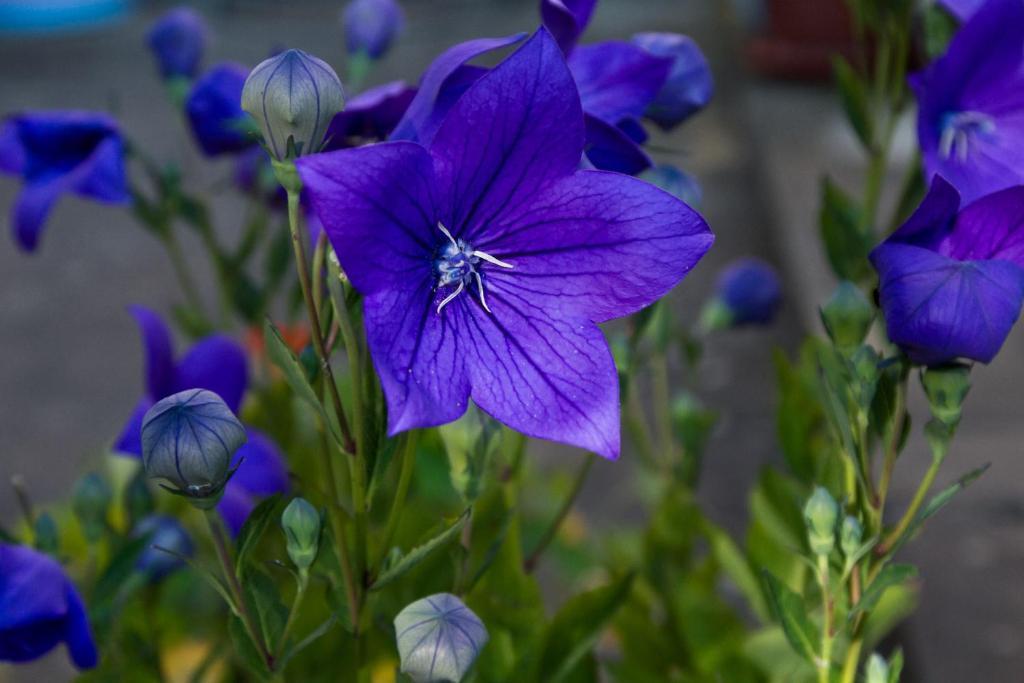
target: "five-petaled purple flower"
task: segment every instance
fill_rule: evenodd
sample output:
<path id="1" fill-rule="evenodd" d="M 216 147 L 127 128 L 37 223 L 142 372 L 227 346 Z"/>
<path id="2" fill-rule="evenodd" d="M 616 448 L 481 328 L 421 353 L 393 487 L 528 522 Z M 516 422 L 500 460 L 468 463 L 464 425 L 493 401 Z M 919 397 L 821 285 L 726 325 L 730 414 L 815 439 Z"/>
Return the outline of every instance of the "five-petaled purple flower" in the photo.
<path id="1" fill-rule="evenodd" d="M 166 79 L 179 77 L 194 78 L 198 71 L 205 47 L 207 31 L 205 22 L 200 14 L 189 7 L 176 7 L 163 14 L 153 23 L 146 36 L 146 41 L 153 53 L 162 77 Z"/>
<path id="2" fill-rule="evenodd" d="M 1024 3 L 1019 0 L 989 0 L 954 36 L 945 54 L 910 80 L 919 102 L 918 135 L 927 177 L 940 174 L 953 185 L 967 202 L 1005 188 L 1024 183 Z"/>
<path id="3" fill-rule="evenodd" d="M 114 450 L 120 453 L 141 457 L 142 447 L 140 431 L 145 414 L 157 401 L 181 391 L 194 388 L 209 390 L 219 395 L 231 411 L 237 414 L 248 385 L 248 364 L 244 350 L 231 338 L 217 333 L 195 343 L 183 357 L 175 359 L 170 331 L 158 314 L 139 305 L 130 309 L 142 332 L 146 358 L 146 394 L 139 402 L 115 443 Z M 232 466 L 242 463 L 226 487 L 218 508 L 231 530 L 236 533 L 260 497 L 288 490 L 288 477 L 283 455 L 275 443 L 259 430 L 246 426 L 247 441 L 236 453 Z"/>
<path id="4" fill-rule="evenodd" d="M 242 92 L 249 70 L 237 63 L 229 62 L 214 66 L 195 82 L 184 105 L 196 141 L 206 157 L 241 152 L 257 144 L 257 138 L 251 131 L 253 123 L 249 116 L 242 110 L 241 103 Z"/>
<path id="5" fill-rule="evenodd" d="M 387 398 L 389 433 L 451 422 L 464 413 L 470 398 L 492 416 L 527 435 L 570 443 L 614 459 L 619 453 L 618 376 L 607 344 L 596 323 L 633 313 L 670 291 L 707 251 L 714 239 L 702 217 L 681 201 L 647 183 L 616 173 L 578 170 L 584 146 L 583 115 L 575 85 L 558 46 L 543 28 L 519 50 L 479 80 L 454 104 L 428 147 L 408 142 L 393 142 L 305 157 L 296 162 L 305 188 L 352 283 L 364 296 L 364 314 L 369 346 Z"/>
<path id="6" fill-rule="evenodd" d="M 901 347 L 913 362 L 935 366 L 961 358 L 988 363 L 994 358 L 1019 315 L 1024 297 L 1024 186 L 1007 189 L 975 201 L 960 211 L 961 197 L 953 186 L 937 176 L 925 200 L 905 224 L 871 253 L 871 261 L 879 275 L 880 300 L 890 339 Z"/>
<path id="7" fill-rule="evenodd" d="M 72 660 L 78 669 L 88 669 L 97 665 L 98 655 L 83 602 L 76 589 L 59 564 L 49 556 L 26 547 L 0 543 L 0 661 L 25 662 L 39 658 L 64 641 Z"/>
<path id="8" fill-rule="evenodd" d="M 26 112 L 15 116 L 0 124 L 0 171 L 21 176 L 25 184 L 11 211 L 11 223 L 14 236 L 21 248 L 29 252 L 36 248 L 47 217 L 61 195 L 70 193 L 105 203 L 122 204 L 130 200 L 125 176 L 124 147 L 119 128 L 115 120 L 105 114 L 77 111 Z"/>

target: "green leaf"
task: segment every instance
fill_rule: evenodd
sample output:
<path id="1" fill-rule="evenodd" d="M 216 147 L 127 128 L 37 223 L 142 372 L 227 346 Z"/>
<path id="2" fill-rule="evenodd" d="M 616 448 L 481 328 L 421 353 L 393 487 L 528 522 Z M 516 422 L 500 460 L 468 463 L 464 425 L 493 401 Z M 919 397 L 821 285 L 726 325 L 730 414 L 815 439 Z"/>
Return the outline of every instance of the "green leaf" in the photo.
<path id="1" fill-rule="evenodd" d="M 246 561 L 269 526 L 275 519 L 275 512 L 281 499 L 280 494 L 275 494 L 259 503 L 246 520 L 238 536 L 236 543 L 236 558 L 235 562 L 236 572 L 242 574 Z"/>
<path id="2" fill-rule="evenodd" d="M 247 573 L 244 579 L 243 588 L 247 596 L 247 602 L 255 607 L 255 611 L 264 640 L 267 644 L 274 644 L 279 642 L 286 621 L 288 617 L 288 610 L 282 601 L 276 583 L 263 570 L 255 570 Z"/>
<path id="3" fill-rule="evenodd" d="M 929 501 L 917 514 L 904 532 L 888 551 L 890 556 L 896 553 L 908 540 L 914 536 L 927 519 L 934 515 L 952 500 L 955 495 L 966 488 L 982 475 L 990 466 L 990 462 L 973 470 L 962 476 L 944 490 L 932 497 Z"/>
<path id="4" fill-rule="evenodd" d="M 338 620 L 338 616 L 333 614 L 293 647 L 288 650 L 279 661 L 276 667 L 280 670 L 284 670 L 290 660 L 299 654 L 317 640 L 326 634 Z"/>
<path id="5" fill-rule="evenodd" d="M 314 390 L 307 380 L 305 371 L 297 358 L 285 343 L 280 333 L 268 318 L 264 325 L 264 335 L 267 352 L 271 362 L 283 372 L 288 383 L 299 398 L 313 408 L 320 416 L 338 443 L 342 442 L 338 429 L 333 418 L 325 409 Z"/>
<path id="6" fill-rule="evenodd" d="M 748 559 L 737 546 L 728 533 L 709 520 L 703 519 L 703 529 L 708 541 L 711 553 L 725 573 L 746 599 L 751 609 L 760 620 L 768 621 L 770 612 L 762 585 Z"/>
<path id="7" fill-rule="evenodd" d="M 869 100 L 867 92 L 867 85 L 844 58 L 836 55 L 833 59 L 833 72 L 846 116 L 865 149 L 872 149 L 874 142 L 872 120 L 869 108 Z"/>
<path id="8" fill-rule="evenodd" d="M 923 17 L 925 50 L 928 57 L 933 58 L 940 56 L 944 53 L 959 25 L 957 19 L 936 3 L 925 8 Z"/>
<path id="9" fill-rule="evenodd" d="M 634 576 L 628 574 L 608 585 L 573 597 L 557 613 L 545 633 L 536 667 L 536 675 L 529 679 L 553 683 L 566 682 L 575 672 L 577 667 L 591 651 L 600 634 L 630 594 Z"/>
<path id="10" fill-rule="evenodd" d="M 0 527 L 0 541 L 11 544 L 15 544 L 18 542 L 13 535 L 1 526 Z"/>
<path id="11" fill-rule="evenodd" d="M 915 566 L 903 564 L 892 564 L 884 567 L 870 585 L 867 586 L 860 600 L 850 611 L 848 618 L 852 619 L 862 612 L 870 612 L 876 606 L 883 595 L 890 587 L 901 585 L 917 576 L 918 572 Z"/>
<path id="12" fill-rule="evenodd" d="M 266 665 L 257 647 L 252 641 L 239 617 L 230 615 L 228 629 L 233 651 L 245 668 L 259 680 L 268 680 L 269 674 Z"/>
<path id="13" fill-rule="evenodd" d="M 822 185 L 822 206 L 820 214 L 820 223 L 823 241 L 828 259 L 837 277 L 855 282 L 864 282 L 872 273 L 867 257 L 874 244 L 874 236 L 865 230 L 862 210 L 852 199 L 829 179 L 825 178 Z"/>
<path id="14" fill-rule="evenodd" d="M 92 596 L 91 603 L 93 615 L 100 619 L 111 616 L 118 608 L 121 601 L 131 592 L 141 586 L 144 582 L 132 579 L 135 574 L 139 558 L 149 545 L 151 538 L 148 535 L 129 540 L 116 549 L 110 561 L 97 581 Z"/>
<path id="15" fill-rule="evenodd" d="M 763 577 L 773 612 L 782 627 L 787 639 L 794 651 L 809 661 L 813 661 L 817 653 L 817 633 L 806 612 L 803 598 L 791 590 L 769 572 L 765 571 Z"/>
<path id="16" fill-rule="evenodd" d="M 414 548 L 380 574 L 372 584 L 369 590 L 376 591 L 399 578 L 421 562 L 434 552 L 445 545 L 457 536 L 469 518 L 471 511 L 467 508 L 455 521 L 452 525 L 424 543 Z"/>
<path id="17" fill-rule="evenodd" d="M 890 658 L 889 663 L 889 674 L 887 683 L 899 683 L 900 678 L 904 665 L 904 656 L 901 648 L 897 647 Z"/>

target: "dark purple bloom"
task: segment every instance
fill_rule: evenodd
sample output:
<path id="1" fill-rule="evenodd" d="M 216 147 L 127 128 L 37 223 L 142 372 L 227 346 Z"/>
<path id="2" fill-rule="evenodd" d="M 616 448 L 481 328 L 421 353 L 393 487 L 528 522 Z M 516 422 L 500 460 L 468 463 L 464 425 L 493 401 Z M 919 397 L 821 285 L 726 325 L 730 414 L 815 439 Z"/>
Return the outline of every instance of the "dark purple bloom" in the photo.
<path id="1" fill-rule="evenodd" d="M 996 191 L 1024 183 L 1024 29 L 1024 4 L 1018 0 L 989 0 L 954 36 L 945 54 L 910 80 L 919 104 L 918 135 L 927 177 L 940 174 L 957 189 L 966 203 Z"/>
<path id="2" fill-rule="evenodd" d="M 543 28 L 512 56 L 477 81 L 453 106 L 428 147 L 408 142 L 391 142 L 299 159 L 299 171 L 315 212 L 319 215 L 350 281 L 362 294 L 369 345 L 386 394 L 390 433 L 451 422 L 464 413 L 470 398 L 492 416 L 527 435 L 567 442 L 615 459 L 619 452 L 618 380 L 611 354 L 597 323 L 638 311 L 669 291 L 695 265 L 714 240 L 704 220 L 685 204 L 647 183 L 616 173 L 578 170 L 584 144 L 583 115 L 571 74 L 555 41 Z"/>
<path id="3" fill-rule="evenodd" d="M 981 7 L 987 0 L 939 0 L 939 4 L 947 9 L 951 14 L 962 22 L 966 21 L 972 17 Z"/>
<path id="4" fill-rule="evenodd" d="M 540 0 L 540 12 L 543 25 L 550 31 L 557 42 L 566 54 L 570 54 L 589 23 L 598 0 Z"/>
<path id="5" fill-rule="evenodd" d="M 353 0 L 344 9 L 342 16 L 347 52 L 352 55 L 363 53 L 376 60 L 385 54 L 403 27 L 404 19 L 403 12 L 395 0 Z"/>
<path id="6" fill-rule="evenodd" d="M 241 107 L 242 90 L 249 72 L 244 66 L 234 63 L 222 63 L 212 68 L 195 82 L 185 104 L 185 108 L 195 139 L 206 156 L 214 156 L 242 151 L 256 144 L 257 139 L 252 133 L 253 122 Z"/>
<path id="7" fill-rule="evenodd" d="M 238 469 L 228 483 L 217 508 L 232 535 L 237 535 L 249 515 L 260 500 L 267 496 L 288 491 L 290 483 L 284 456 L 274 441 L 260 431 L 253 428 L 247 428 L 248 441 L 236 453 L 233 466 L 238 465 Z"/>
<path id="8" fill-rule="evenodd" d="M 366 90 L 348 101 L 345 110 L 335 115 L 329 126 L 325 142 L 324 151 L 328 151 L 353 146 L 367 142 L 387 139 L 399 123 L 416 95 L 416 89 L 401 81 L 395 81 Z"/>
<path id="9" fill-rule="evenodd" d="M 51 112 L 30 112 L 14 116 L 0 124 L 0 171 L 21 176 L 25 184 L 11 211 L 11 224 L 15 238 L 22 249 L 30 252 L 36 248 L 47 217 L 61 195 L 69 193 L 106 203 L 123 204 L 130 199 L 125 178 L 124 148 L 119 128 L 115 120 L 104 114 L 76 111 L 55 111 Z"/>
<path id="10" fill-rule="evenodd" d="M 713 94 L 713 80 L 709 65 L 697 44 L 689 37 L 673 33 L 641 33 L 632 37 L 635 43 L 654 55 L 671 58 L 673 62 L 667 79 L 656 96 L 646 109 L 645 115 L 665 130 L 669 131 L 708 105 Z"/>
<path id="11" fill-rule="evenodd" d="M 778 276 L 770 265 L 758 259 L 746 258 L 733 262 L 723 270 L 718 279 L 716 290 L 716 298 L 728 314 L 730 326 L 757 324 L 761 325 L 769 323 L 773 320 L 781 304 L 781 288 Z"/>
<path id="12" fill-rule="evenodd" d="M 879 276 L 879 296 L 890 339 L 901 347 L 914 363 L 936 365 L 962 358 L 988 363 L 994 358 L 1019 315 L 1024 297 L 1024 187 L 1015 187 L 986 196 L 960 210 L 961 198 L 954 187 L 940 177 L 936 177 L 925 200 L 905 224 L 872 252 L 870 258 Z"/>
<path id="13" fill-rule="evenodd" d="M 189 7 L 177 7 L 166 12 L 155 21 L 147 33 L 146 40 L 155 57 L 160 72 L 164 79 L 178 77 L 195 78 L 206 46 L 207 28 L 202 16 Z"/>
<path id="14" fill-rule="evenodd" d="M 192 539 L 177 519 L 164 515 L 152 515 L 142 519 L 131 532 L 134 538 L 147 538 L 147 546 L 140 555 L 136 565 L 137 570 L 147 575 L 150 580 L 154 582 L 162 580 L 185 565 L 181 557 L 192 557 L 194 550 Z M 163 551 L 171 550 L 174 554 Z"/>
<path id="15" fill-rule="evenodd" d="M 75 587 L 55 560 L 46 555 L 26 547 L 0 543 L 0 661 L 15 662 L 27 662 L 43 656 L 61 642 L 65 643 L 72 660 L 78 669 L 87 669 L 97 665 L 98 655 L 83 602 Z"/>

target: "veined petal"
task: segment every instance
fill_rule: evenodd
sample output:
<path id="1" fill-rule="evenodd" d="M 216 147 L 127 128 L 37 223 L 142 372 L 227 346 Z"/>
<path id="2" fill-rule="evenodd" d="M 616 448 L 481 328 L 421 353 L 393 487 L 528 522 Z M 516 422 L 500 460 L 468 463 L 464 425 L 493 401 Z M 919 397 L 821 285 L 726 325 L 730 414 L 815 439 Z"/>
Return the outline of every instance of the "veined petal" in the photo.
<path id="1" fill-rule="evenodd" d="M 489 52 L 507 47 L 522 40 L 525 34 L 518 34 L 507 37 L 477 39 L 455 45 L 440 55 L 428 68 L 422 77 L 416 95 L 389 139 L 415 141 L 429 146 L 448 110 L 444 107 L 438 108 L 438 101 L 447 82 L 462 66 L 473 59 Z"/>
<path id="2" fill-rule="evenodd" d="M 1018 186 L 985 196 L 964 208 L 958 217 L 952 234 L 949 238 L 949 247 L 941 251 L 959 260 L 994 259 L 1009 261 L 1024 269 L 1024 187 Z"/>
<path id="3" fill-rule="evenodd" d="M 129 311 L 138 324 L 142 337 L 145 356 L 146 378 L 146 389 L 150 398 L 158 400 L 167 396 L 175 391 L 174 373 L 175 374 L 173 345 L 170 332 L 163 320 L 156 312 L 142 306 L 130 306 Z"/>
<path id="4" fill-rule="evenodd" d="M 324 152 L 352 146 L 352 141 L 373 140 L 381 140 L 387 138 L 396 127 L 415 96 L 416 89 L 401 81 L 394 81 L 367 90 L 353 97 L 347 102 L 345 110 L 335 115 L 330 124 L 326 137 Z"/>
<path id="5" fill-rule="evenodd" d="M 434 198 L 436 183 L 432 158 L 418 143 L 390 142 L 300 158 L 297 163 L 304 187 L 314 211 L 320 219 L 334 247 L 343 270 L 357 289 L 367 296 L 387 288 L 406 289 L 432 274 L 432 260 L 439 236 Z"/>
<path id="6" fill-rule="evenodd" d="M 555 180 L 572 173 L 580 163 L 584 140 L 583 115 L 572 78 L 559 48 L 545 29 L 540 29 L 527 43 L 473 85 L 451 110 L 434 139 L 431 150 L 442 195 L 439 199 L 440 219 L 454 235 L 472 242 L 504 214 L 515 211 L 541 189 Z"/>
<path id="7" fill-rule="evenodd" d="M 567 55 L 571 52 L 588 25 L 598 0 L 540 0 L 540 12 L 543 24 L 549 30 L 560 47 Z"/>
<path id="8" fill-rule="evenodd" d="M 550 311 L 554 317 L 573 316 L 599 322 L 633 313 L 663 296 L 693 268 L 715 240 L 702 216 L 678 199 L 646 182 L 618 174 L 596 171 L 581 171 L 545 189 L 518 213 L 504 215 L 501 222 L 493 225 L 476 247 L 516 266 L 513 270 L 488 270 L 489 281 Z"/>
<path id="9" fill-rule="evenodd" d="M 665 83 L 673 65 L 671 58 L 657 56 L 636 45 L 622 41 L 608 41 L 579 47 L 568 57 L 568 65 L 576 81 L 584 111 L 613 125 L 624 118 L 639 118 L 656 97 Z"/>
<path id="10" fill-rule="evenodd" d="M 638 174 L 651 167 L 653 163 L 651 159 L 639 144 L 625 131 L 600 119 L 590 115 L 585 115 L 586 137 L 586 157 L 595 168 L 632 175 Z"/>
<path id="11" fill-rule="evenodd" d="M 196 343 L 176 365 L 174 393 L 194 388 L 212 391 L 220 397 L 233 413 L 237 413 L 248 384 L 248 364 L 245 352 L 238 343 L 225 335 L 216 334 L 208 337 Z"/>

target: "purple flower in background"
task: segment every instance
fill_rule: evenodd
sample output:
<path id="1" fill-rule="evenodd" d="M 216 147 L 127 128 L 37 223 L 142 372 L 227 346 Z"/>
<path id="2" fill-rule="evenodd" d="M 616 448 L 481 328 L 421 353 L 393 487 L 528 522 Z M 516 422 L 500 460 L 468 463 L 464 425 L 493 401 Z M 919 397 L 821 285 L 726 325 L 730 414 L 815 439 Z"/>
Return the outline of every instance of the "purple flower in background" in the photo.
<path id="1" fill-rule="evenodd" d="M 132 531 L 132 538 L 147 537 L 147 546 L 140 555 L 136 563 L 136 569 L 145 574 L 153 582 L 160 581 L 184 566 L 184 562 L 180 557 L 193 557 L 194 545 L 189 535 L 177 519 L 164 515 L 151 515 L 138 522 Z M 160 549 L 172 550 L 173 555 Z"/>
<path id="2" fill-rule="evenodd" d="M 978 11 L 987 0 L 939 0 L 939 4 L 948 10 L 951 14 L 962 22 L 966 21 Z"/>
<path id="3" fill-rule="evenodd" d="M 53 111 L 49 112 L 29 112 L 13 116 L 0 124 L 0 171 L 21 176 L 24 181 L 23 188 L 11 210 L 11 224 L 15 239 L 23 250 L 31 251 L 36 248 L 47 217 L 59 198 L 66 192 L 105 203 L 122 204 L 130 200 L 125 176 L 124 147 L 119 128 L 115 120 L 104 114 L 76 111 Z"/>
<path id="4" fill-rule="evenodd" d="M 195 138 L 204 154 L 210 156 L 239 152 L 257 144 L 258 137 L 251 133 L 256 124 L 241 108 L 242 89 L 250 70 L 237 63 L 222 63 L 212 68 L 195 82 L 185 104 L 185 108 Z"/>
<path id="5" fill-rule="evenodd" d="M 189 7 L 177 7 L 166 12 L 155 21 L 147 33 L 146 41 L 153 53 L 162 77 L 166 79 L 178 77 L 193 78 L 197 75 L 204 50 L 207 36 L 207 27 L 201 15 Z"/>
<path id="6" fill-rule="evenodd" d="M 364 296 L 364 313 L 370 349 L 387 398 L 389 433 L 452 422 L 465 412 L 470 398 L 487 413 L 526 435 L 566 442 L 614 459 L 619 453 L 618 379 L 610 352 L 597 323 L 632 313 L 660 298 L 682 279 L 708 249 L 714 239 L 702 218 L 679 200 L 647 183 L 620 174 L 578 170 L 584 143 L 583 115 L 574 84 L 559 47 L 543 28 L 518 51 L 480 79 L 454 104 L 429 146 L 395 141 L 300 159 L 297 165 L 314 210 L 319 215 L 350 281 Z"/>
<path id="7" fill-rule="evenodd" d="M 1024 186 L 1007 189 L 975 201 L 960 211 L 961 198 L 955 188 L 939 176 L 935 178 L 926 199 L 905 224 L 871 253 L 870 258 L 879 276 L 879 297 L 889 336 L 917 364 L 936 365 L 962 358 L 988 363 L 994 358 L 1019 315 L 1024 297 Z"/>
<path id="8" fill-rule="evenodd" d="M 416 95 L 417 90 L 401 81 L 395 81 L 371 88 L 350 99 L 347 103 L 345 110 L 335 115 L 329 126 L 323 151 L 329 151 L 358 145 L 370 141 L 377 141 L 387 139 L 398 125 Z"/>
<path id="9" fill-rule="evenodd" d="M 373 59 L 377 59 L 385 54 L 403 27 L 404 17 L 401 9 L 395 0 L 353 0 L 343 9 L 342 18 L 347 50 L 351 56 L 362 53 Z"/>
<path id="10" fill-rule="evenodd" d="M 672 33 L 642 33 L 633 36 L 633 42 L 654 55 L 672 58 L 673 62 L 667 79 L 655 98 L 647 107 L 644 115 L 665 130 L 671 130 L 710 103 L 714 88 L 710 68 L 698 45 L 689 37 Z"/>
<path id="11" fill-rule="evenodd" d="M 237 154 L 234 160 L 234 180 L 237 187 L 246 193 L 257 198 L 267 204 L 269 208 L 280 209 L 286 205 L 287 193 L 276 178 L 273 169 L 270 157 L 262 146 L 254 146 Z"/>
<path id="12" fill-rule="evenodd" d="M 233 477 L 229 480 L 217 508 L 232 535 L 237 535 L 256 504 L 264 497 L 289 491 L 290 483 L 284 456 L 274 441 L 261 431 L 247 427 L 248 441 L 237 451 L 231 467 L 239 466 Z"/>
<path id="13" fill-rule="evenodd" d="M 72 660 L 78 669 L 94 668 L 98 661 L 98 655 L 83 602 L 75 587 L 55 559 L 27 547 L 0 543 L 0 661 L 20 663 L 36 659 L 46 654 L 61 642 L 65 643 Z"/>
<path id="14" fill-rule="evenodd" d="M 705 329 L 713 329 L 751 325 L 766 325 L 774 319 L 781 305 L 781 287 L 778 276 L 773 267 L 757 258 L 742 258 L 731 263 L 719 274 L 714 297 L 702 313 L 701 324 Z"/>
<path id="15" fill-rule="evenodd" d="M 910 80 L 919 102 L 918 135 L 927 177 L 941 175 L 957 189 L 965 202 L 1024 182 L 1024 3 L 1019 0 L 989 0 L 954 36 L 945 54 Z"/>
<path id="16" fill-rule="evenodd" d="M 646 171 L 638 177 L 657 186 L 675 196 L 694 208 L 699 208 L 703 198 L 702 188 L 696 178 L 690 174 L 674 166 L 665 164 L 656 166 Z"/>
<path id="17" fill-rule="evenodd" d="M 550 32 L 564 52 L 568 54 L 572 51 L 589 23 L 598 0 L 540 0 L 540 12 L 543 24 Z"/>

